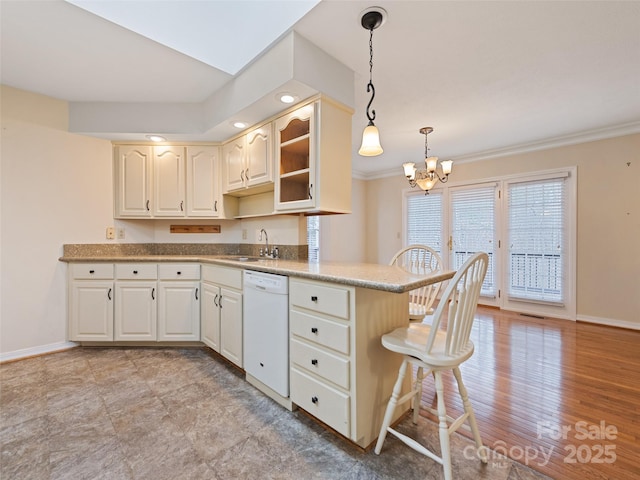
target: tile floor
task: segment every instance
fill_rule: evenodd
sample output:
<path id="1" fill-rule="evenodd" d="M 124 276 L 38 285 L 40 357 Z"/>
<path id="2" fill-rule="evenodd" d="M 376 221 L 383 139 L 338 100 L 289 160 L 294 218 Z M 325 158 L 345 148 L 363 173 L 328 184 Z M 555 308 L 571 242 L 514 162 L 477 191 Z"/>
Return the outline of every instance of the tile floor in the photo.
<path id="1" fill-rule="evenodd" d="M 365 453 L 328 431 L 299 411 L 289 412 L 244 381 L 241 373 L 205 348 L 76 348 L 63 352 L 0 365 L 0 477 L 4 480 L 75 479 L 392 479 L 443 479 L 442 468 L 389 436 L 379 457 L 371 451 Z M 470 442 L 457 434 L 452 442 L 454 479 L 524 480 L 546 478 L 534 471 L 505 459 L 491 462 L 484 467 L 479 460 L 466 459 L 462 452 Z M 429 444 L 438 446 L 435 424 L 425 420 L 415 426 L 406 418 L 401 425 L 401 430 L 419 434 Z"/>

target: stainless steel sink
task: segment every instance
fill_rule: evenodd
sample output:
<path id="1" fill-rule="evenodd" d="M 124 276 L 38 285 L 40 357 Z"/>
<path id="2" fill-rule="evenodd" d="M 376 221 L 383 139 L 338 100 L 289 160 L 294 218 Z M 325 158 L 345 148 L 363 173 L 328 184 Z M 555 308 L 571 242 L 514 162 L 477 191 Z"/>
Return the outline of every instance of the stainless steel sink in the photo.
<path id="1" fill-rule="evenodd" d="M 262 259 L 260 257 L 244 256 L 230 256 L 232 257 L 227 257 L 228 260 L 230 260 L 242 262 L 256 262 Z"/>

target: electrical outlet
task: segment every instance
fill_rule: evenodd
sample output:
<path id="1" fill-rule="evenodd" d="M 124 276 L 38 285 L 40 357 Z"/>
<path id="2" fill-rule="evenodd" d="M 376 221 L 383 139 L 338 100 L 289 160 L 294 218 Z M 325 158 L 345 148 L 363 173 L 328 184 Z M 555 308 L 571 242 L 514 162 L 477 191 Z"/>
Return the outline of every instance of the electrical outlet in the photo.
<path id="1" fill-rule="evenodd" d="M 242 239 L 245 240 L 247 239 L 247 229 L 242 229 Z"/>
<path id="2" fill-rule="evenodd" d="M 124 239 L 125 237 L 125 229 L 122 227 L 121 227 L 117 229 L 117 235 L 118 239 Z"/>
<path id="3" fill-rule="evenodd" d="M 106 238 L 109 239 L 114 239 L 115 237 L 115 228 L 113 227 L 107 227 L 106 232 Z"/>

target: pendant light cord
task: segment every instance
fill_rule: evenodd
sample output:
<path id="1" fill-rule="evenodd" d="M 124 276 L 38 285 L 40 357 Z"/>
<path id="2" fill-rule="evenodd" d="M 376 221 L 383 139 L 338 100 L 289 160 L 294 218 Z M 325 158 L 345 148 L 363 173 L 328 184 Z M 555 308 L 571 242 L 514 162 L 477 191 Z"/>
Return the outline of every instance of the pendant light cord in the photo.
<path id="1" fill-rule="evenodd" d="M 374 122 L 376 114 L 374 109 L 371 110 L 371 114 L 369 111 L 375 96 L 375 89 L 372 80 L 373 56 L 373 46 L 372 41 L 374 28 L 370 28 L 370 39 L 369 43 L 370 55 L 370 60 L 369 64 L 370 68 L 370 80 L 367 86 L 367 93 L 371 92 L 371 98 L 367 105 L 366 111 L 366 115 L 369 121 L 369 125 L 374 125 L 373 120 Z"/>

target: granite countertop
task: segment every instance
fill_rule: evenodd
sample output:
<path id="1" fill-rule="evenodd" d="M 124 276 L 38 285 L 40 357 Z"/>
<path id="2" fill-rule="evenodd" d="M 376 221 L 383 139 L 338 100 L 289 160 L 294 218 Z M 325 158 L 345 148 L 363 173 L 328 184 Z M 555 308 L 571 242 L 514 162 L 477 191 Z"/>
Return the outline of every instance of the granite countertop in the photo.
<path id="1" fill-rule="evenodd" d="M 251 270 L 334 283 L 398 293 L 404 293 L 419 287 L 450 279 L 456 273 L 452 271 L 438 271 L 426 276 L 414 275 L 394 266 L 364 263 L 321 262 L 317 263 L 300 260 L 274 259 L 261 258 L 254 261 L 239 261 L 240 255 L 202 255 L 142 254 L 120 255 L 101 254 L 93 255 L 78 255 L 66 254 L 58 259 L 66 263 L 93 262 L 196 262 L 204 264 L 212 264 L 223 265 Z"/>

